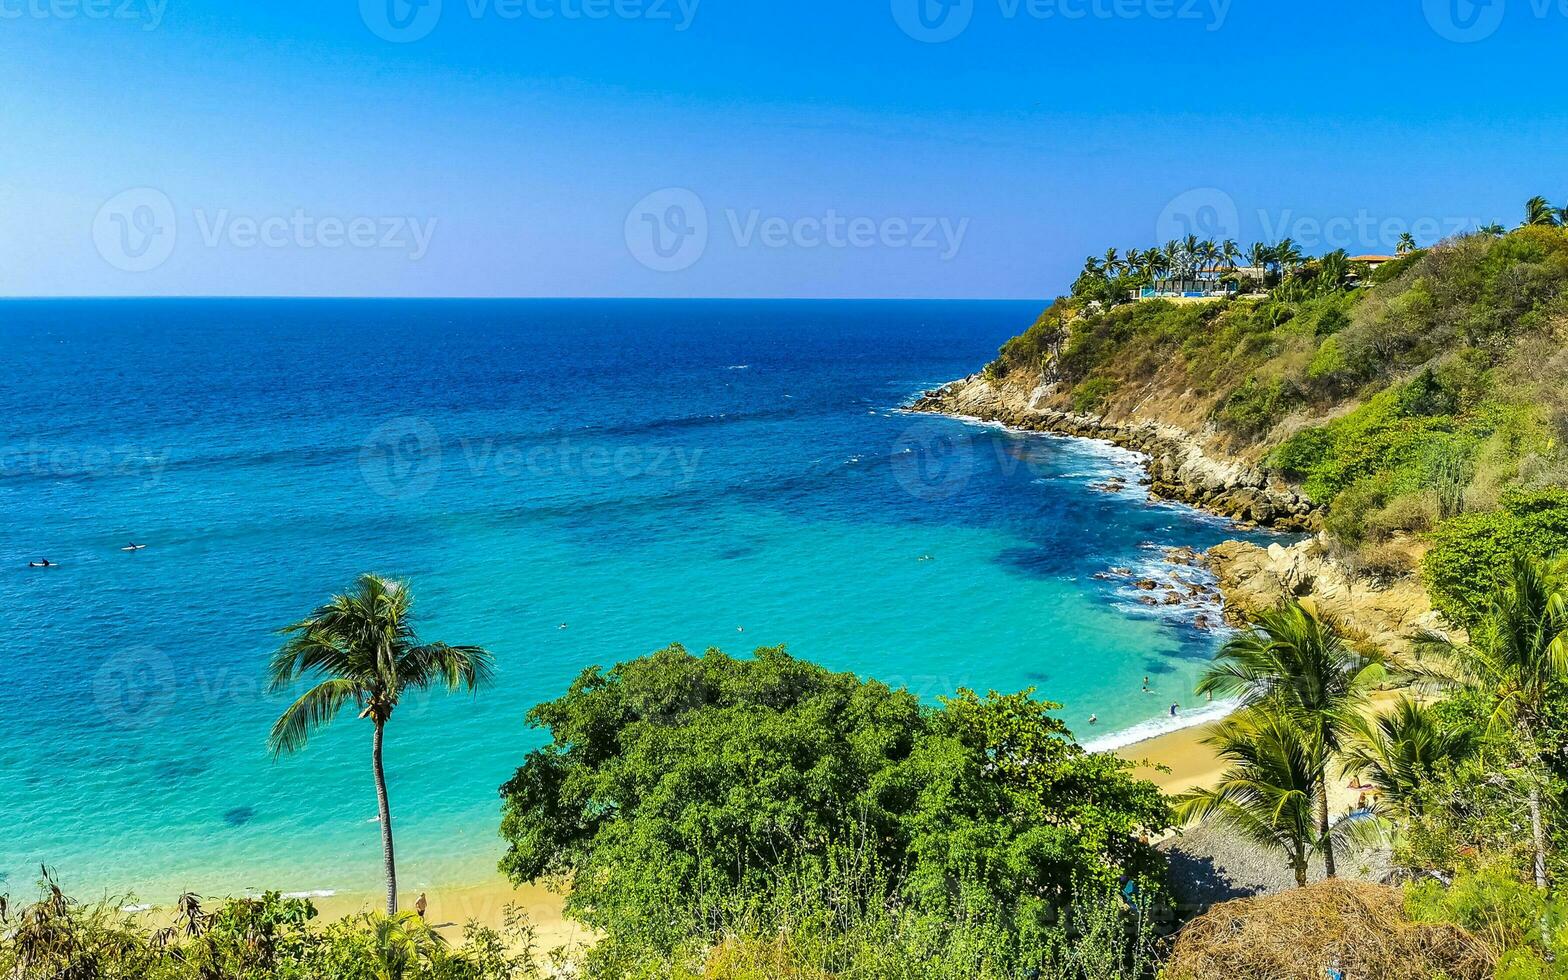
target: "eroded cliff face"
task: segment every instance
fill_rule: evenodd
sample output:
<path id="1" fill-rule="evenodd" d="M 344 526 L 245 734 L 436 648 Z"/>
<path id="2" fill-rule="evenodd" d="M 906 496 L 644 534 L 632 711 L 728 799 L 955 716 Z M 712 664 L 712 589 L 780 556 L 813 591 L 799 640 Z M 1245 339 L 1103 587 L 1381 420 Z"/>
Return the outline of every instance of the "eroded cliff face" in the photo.
<path id="1" fill-rule="evenodd" d="M 1241 541 L 1226 542 L 1208 551 L 1205 564 L 1213 571 L 1224 599 L 1226 619 L 1234 626 L 1244 627 L 1251 615 L 1273 608 L 1289 597 L 1310 601 L 1321 613 L 1334 618 L 1349 639 L 1401 657 L 1414 653 L 1414 639 L 1425 632 L 1441 632 L 1447 624 L 1432 607 L 1424 586 L 1413 576 L 1387 584 L 1358 577 L 1325 553 L 1320 542 L 1314 538 L 1289 546 L 1280 543 L 1264 547 Z"/>
<path id="2" fill-rule="evenodd" d="M 1078 414 L 1047 407 L 1048 389 L 1017 382 L 997 384 L 978 374 L 927 394 L 913 406 L 914 410 L 977 418 L 1019 429 L 1106 440 L 1145 455 L 1153 494 L 1185 503 L 1232 519 L 1284 531 L 1316 531 L 1321 524 L 1320 510 L 1292 487 L 1270 479 L 1253 464 L 1206 449 L 1202 438 L 1181 428 L 1152 419 L 1133 417 L 1118 419 Z"/>
<path id="3" fill-rule="evenodd" d="M 1274 480 L 1246 461 L 1218 452 L 1198 434 L 1148 417 L 1102 418 L 1050 408 L 1048 388 L 1018 381 L 996 384 L 980 374 L 928 393 L 913 406 L 913 410 L 995 421 L 1016 429 L 1106 440 L 1145 455 L 1152 493 L 1236 520 L 1287 532 L 1317 532 L 1321 525 L 1321 510 L 1289 485 Z M 1318 537 L 1291 544 L 1279 543 L 1266 548 L 1237 540 L 1215 547 L 1204 561 L 1215 572 L 1231 625 L 1244 626 L 1249 616 L 1292 598 L 1308 601 L 1336 620 L 1351 639 L 1397 655 L 1408 653 L 1415 635 L 1443 626 L 1420 582 L 1412 576 L 1389 584 L 1361 578 L 1328 555 Z"/>

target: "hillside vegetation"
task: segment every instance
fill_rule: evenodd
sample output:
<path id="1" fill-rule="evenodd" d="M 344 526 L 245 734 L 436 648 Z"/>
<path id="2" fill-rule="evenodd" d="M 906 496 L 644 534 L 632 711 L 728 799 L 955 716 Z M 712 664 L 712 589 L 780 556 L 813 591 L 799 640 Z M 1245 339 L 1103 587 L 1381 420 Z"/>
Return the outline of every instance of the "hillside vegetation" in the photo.
<path id="1" fill-rule="evenodd" d="M 1165 419 L 1198 431 L 1219 448 L 1252 459 L 1326 507 L 1325 528 L 1338 543 L 1383 571 L 1403 572 L 1429 539 L 1435 546 L 1425 560 L 1436 605 L 1454 619 L 1469 620 L 1481 587 L 1491 582 L 1515 544 L 1548 554 L 1568 544 L 1568 458 L 1562 450 L 1568 427 L 1568 230 L 1536 224 L 1506 234 L 1478 233 L 1407 254 L 1360 277 L 1340 253 L 1291 264 L 1241 298 L 1202 303 L 1125 302 L 1127 278 L 1087 269 L 1072 295 L 1058 300 L 987 369 L 995 381 L 1047 383 L 1052 406 L 1120 418 L 1136 413 Z"/>

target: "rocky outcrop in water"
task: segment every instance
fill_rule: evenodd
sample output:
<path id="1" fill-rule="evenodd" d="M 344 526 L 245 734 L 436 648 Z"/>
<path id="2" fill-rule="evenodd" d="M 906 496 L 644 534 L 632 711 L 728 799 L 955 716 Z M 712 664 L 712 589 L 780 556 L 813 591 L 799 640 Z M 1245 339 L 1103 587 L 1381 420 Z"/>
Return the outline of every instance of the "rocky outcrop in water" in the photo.
<path id="1" fill-rule="evenodd" d="M 1000 423 L 1017 429 L 1104 440 L 1145 455 L 1152 494 L 1198 507 L 1231 519 L 1285 531 L 1316 531 L 1321 523 L 1320 509 L 1291 487 L 1270 479 L 1258 468 L 1240 460 L 1209 455 L 1190 432 L 1151 420 L 1115 422 L 1089 415 L 1061 411 L 1041 405 L 1043 392 L 996 386 L 980 374 L 927 393 L 911 407 L 916 411 L 967 417 Z"/>

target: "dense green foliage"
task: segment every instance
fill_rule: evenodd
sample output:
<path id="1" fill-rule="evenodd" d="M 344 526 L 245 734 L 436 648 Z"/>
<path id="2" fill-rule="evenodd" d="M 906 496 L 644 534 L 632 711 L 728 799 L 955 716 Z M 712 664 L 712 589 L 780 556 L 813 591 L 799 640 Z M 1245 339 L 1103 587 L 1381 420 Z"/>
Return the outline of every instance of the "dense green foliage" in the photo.
<path id="1" fill-rule="evenodd" d="M 321 927 L 311 902 L 270 893 L 259 899 L 230 900 L 211 912 L 204 912 L 193 895 L 182 897 L 171 925 L 155 929 L 110 904 L 82 905 L 66 897 L 47 877 L 38 902 L 10 911 L 0 902 L 0 975 L 15 980 L 377 980 L 521 980 L 541 976 L 532 956 L 532 929 L 522 917 L 513 914 L 504 933 L 470 924 L 462 947 L 454 949 L 416 914 L 363 915 Z"/>
<path id="2" fill-rule="evenodd" d="M 1533 490 L 1515 490 L 1505 493 L 1498 510 L 1460 516 L 1442 526 L 1432 535 L 1433 545 L 1424 562 L 1424 574 L 1436 606 L 1457 623 L 1472 625 L 1484 610 L 1486 598 L 1493 592 L 1517 551 L 1553 556 L 1568 549 L 1568 488 L 1552 487 Z"/>
<path id="3" fill-rule="evenodd" d="M 1034 950 L 1043 946 L 1076 888 L 1110 888 L 1123 876 L 1158 878 L 1162 864 L 1140 837 L 1169 825 L 1169 811 L 1157 788 L 1128 776 L 1128 764 L 1080 749 L 1047 704 L 1023 695 L 981 697 L 966 691 L 931 709 L 907 693 L 798 661 L 776 648 L 742 661 L 713 651 L 700 658 L 676 646 L 609 671 L 588 670 L 561 699 L 534 708 L 530 722 L 551 730 L 552 744 L 532 754 L 506 787 L 503 834 L 511 847 L 502 866 L 515 881 L 570 875 L 569 912 L 609 935 L 596 954 L 609 959 L 629 949 L 671 951 L 694 937 L 710 939 L 736 919 L 768 924 L 787 896 L 826 888 L 850 868 L 866 907 L 892 906 L 941 921 L 986 923 Z"/>

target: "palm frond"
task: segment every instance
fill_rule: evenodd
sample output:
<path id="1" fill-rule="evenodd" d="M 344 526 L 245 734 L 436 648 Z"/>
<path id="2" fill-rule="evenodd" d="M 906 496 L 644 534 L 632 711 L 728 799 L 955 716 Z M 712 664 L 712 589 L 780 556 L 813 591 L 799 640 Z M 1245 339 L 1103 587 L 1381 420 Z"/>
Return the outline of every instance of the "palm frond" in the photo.
<path id="1" fill-rule="evenodd" d="M 293 753 L 302 749 L 313 731 L 329 724 L 346 703 L 364 697 L 364 691 L 356 682 L 346 679 L 329 679 L 321 682 L 307 691 L 288 707 L 274 724 L 268 740 L 269 747 L 276 756 Z"/>

